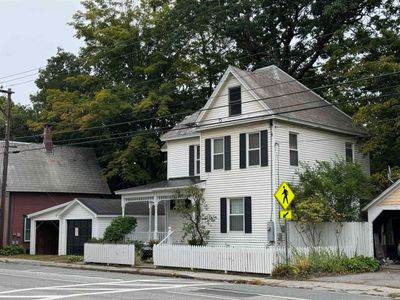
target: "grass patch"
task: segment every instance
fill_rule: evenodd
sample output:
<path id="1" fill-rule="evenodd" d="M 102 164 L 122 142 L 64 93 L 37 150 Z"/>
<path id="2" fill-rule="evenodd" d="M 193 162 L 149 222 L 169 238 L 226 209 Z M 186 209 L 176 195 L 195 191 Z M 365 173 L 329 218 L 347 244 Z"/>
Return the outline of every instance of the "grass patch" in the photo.
<path id="1" fill-rule="evenodd" d="M 400 300 L 400 293 L 389 293 L 388 296 L 392 298 L 397 298 L 395 299 L 399 298 Z"/>
<path id="2" fill-rule="evenodd" d="M 0 258 L 7 258 L 20 259 L 24 259 L 38 261 L 57 262 L 64 263 L 68 263 L 68 260 L 70 256 L 64 255 L 66 256 L 50 255 L 37 255 L 21 254 L 17 254 L 19 255 L 5 256 L 0 256 Z"/>

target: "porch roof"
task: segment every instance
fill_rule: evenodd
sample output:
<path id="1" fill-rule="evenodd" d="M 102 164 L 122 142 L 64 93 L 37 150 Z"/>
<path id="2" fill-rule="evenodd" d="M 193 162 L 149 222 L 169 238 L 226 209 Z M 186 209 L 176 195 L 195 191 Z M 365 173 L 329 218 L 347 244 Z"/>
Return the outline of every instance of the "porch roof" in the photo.
<path id="1" fill-rule="evenodd" d="M 177 178 L 149 184 L 116 191 L 115 190 L 115 194 L 120 195 L 133 194 L 137 194 L 146 193 L 146 194 L 154 192 L 161 192 L 171 190 L 178 188 L 182 188 L 192 186 L 190 185 L 195 185 L 206 181 L 202 180 L 198 177 L 188 177 L 186 178 Z"/>

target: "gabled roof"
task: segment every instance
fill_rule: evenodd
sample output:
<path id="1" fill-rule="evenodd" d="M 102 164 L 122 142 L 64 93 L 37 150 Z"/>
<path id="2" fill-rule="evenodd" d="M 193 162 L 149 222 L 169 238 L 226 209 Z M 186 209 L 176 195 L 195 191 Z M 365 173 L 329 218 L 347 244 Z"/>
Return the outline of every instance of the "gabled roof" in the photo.
<path id="1" fill-rule="evenodd" d="M 193 125 L 197 126 L 202 125 L 202 120 L 206 114 L 207 110 L 212 106 L 212 102 L 217 98 L 219 89 L 221 89 L 229 74 L 235 76 L 238 81 L 242 83 L 244 87 L 265 110 L 265 118 L 275 118 L 305 125 L 312 126 L 356 136 L 364 136 L 368 133 L 365 128 L 354 125 L 352 118 L 312 91 L 276 66 L 272 65 L 257 70 L 253 72 L 245 71 L 230 65 L 218 85 L 204 107 L 190 116 L 186 118 L 172 130 L 163 135 L 162 139 L 166 140 L 195 135 L 199 129 L 193 127 Z"/>
<path id="2" fill-rule="evenodd" d="M 47 153 L 42 144 L 24 143 L 11 142 L 10 147 L 7 187 L 7 191 L 12 192 L 38 192 L 61 193 L 86 194 L 111 194 L 106 181 L 103 177 L 93 149 L 67 146 L 56 146 L 51 154 Z M 2 166 L 2 156 L 0 156 L 0 165 Z M 0 142 L 0 147 L 3 147 L 4 142 Z"/>
<path id="3" fill-rule="evenodd" d="M 399 179 L 388 188 L 384 191 L 378 196 L 365 206 L 362 210 L 365 211 L 369 209 L 371 207 L 376 205 L 398 189 L 400 188 L 400 179 Z"/>

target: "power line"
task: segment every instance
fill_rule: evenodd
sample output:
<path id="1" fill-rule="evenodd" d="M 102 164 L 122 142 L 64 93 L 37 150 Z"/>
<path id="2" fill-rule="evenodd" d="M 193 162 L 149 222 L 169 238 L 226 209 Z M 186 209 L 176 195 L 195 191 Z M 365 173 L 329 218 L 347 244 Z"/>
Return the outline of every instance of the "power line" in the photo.
<path id="1" fill-rule="evenodd" d="M 400 71 L 396 72 L 370 76 L 357 79 L 350 81 L 318 87 L 313 89 L 309 89 L 307 88 L 303 90 L 284 94 L 267 97 L 251 100 L 243 103 L 257 102 L 263 100 L 277 99 L 282 97 L 294 95 L 311 92 L 315 90 L 337 86 L 356 82 L 365 80 L 369 80 L 382 77 L 400 73 Z M 152 120 L 160 119 L 164 117 L 170 117 L 178 115 L 183 113 L 177 114 L 169 114 L 169 115 L 150 118 L 139 120 L 135 120 L 115 123 L 104 125 L 89 127 L 81 129 L 66 131 L 54 132 L 53 134 L 67 133 L 80 132 L 89 130 L 94 129 L 104 128 L 126 124 L 135 123 Z M 209 108 L 203 108 L 199 110 L 200 112 L 205 111 L 227 107 L 230 105 L 228 104 L 226 105 L 222 105 Z M 27 136 L 19 137 L 14 137 L 21 139 L 38 137 L 42 135 L 38 134 L 36 135 Z M 288 83 L 286 82 L 282 82 L 276 84 L 268 85 L 261 88 L 265 88 L 281 84 Z M 293 104 L 288 106 L 282 106 L 274 109 L 280 109 L 293 106 Z M 310 103 L 322 101 L 327 101 L 322 98 L 311 102 Z M 295 105 L 302 105 L 309 103 L 308 102 L 304 102 Z M 227 94 L 217 95 L 220 96 L 229 95 Z M 247 91 L 252 89 L 248 89 Z M 189 113 L 191 112 L 184 112 Z"/>

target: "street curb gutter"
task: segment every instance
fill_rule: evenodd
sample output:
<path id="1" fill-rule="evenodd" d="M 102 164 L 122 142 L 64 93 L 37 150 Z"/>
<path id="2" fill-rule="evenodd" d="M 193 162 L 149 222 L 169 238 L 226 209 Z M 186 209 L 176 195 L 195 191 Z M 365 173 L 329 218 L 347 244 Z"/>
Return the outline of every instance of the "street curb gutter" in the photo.
<path id="1" fill-rule="evenodd" d="M 243 284 L 264 285 L 274 287 L 301 288 L 301 289 L 322 290 L 334 292 L 382 297 L 388 297 L 396 295 L 396 299 L 400 299 L 400 288 L 367 285 L 362 284 L 315 281 L 300 281 L 272 279 L 254 276 L 247 276 L 200 272 L 182 271 L 167 269 L 149 269 L 130 267 L 115 267 L 111 266 L 79 264 L 64 263 L 7 258 L 0 258 L 0 262 L 24 265 L 37 266 L 56 267 L 69 269 L 93 271 L 99 271 L 116 273 L 137 274 L 151 276 L 156 276 L 171 277 L 187 279 L 228 283 Z"/>

